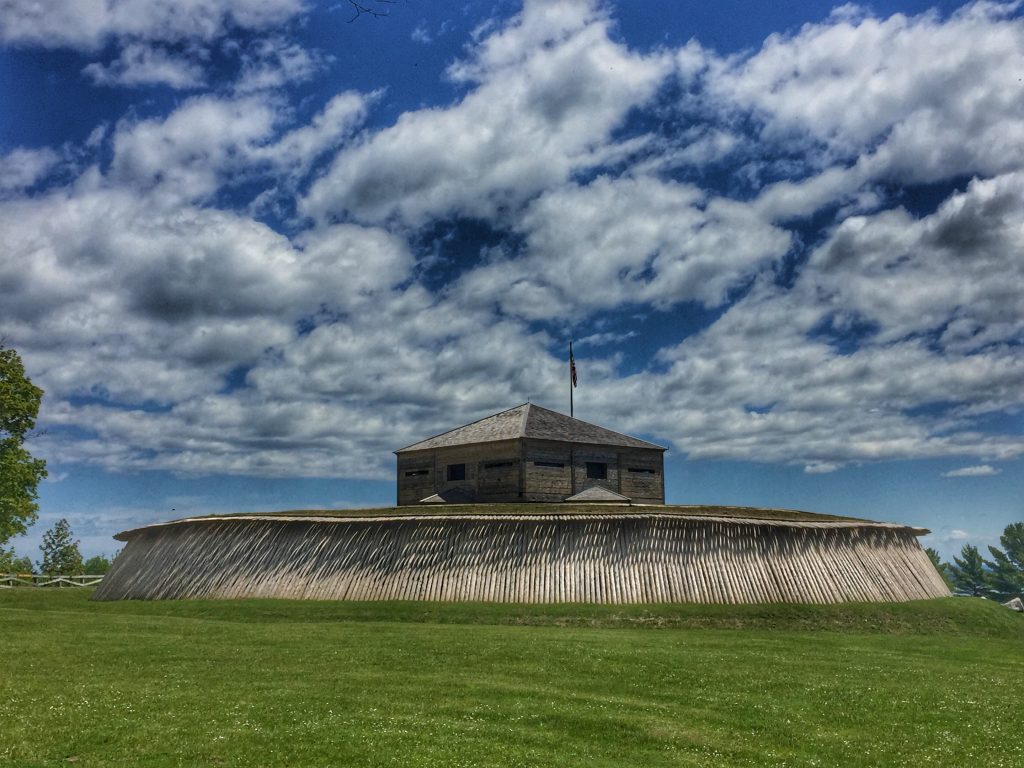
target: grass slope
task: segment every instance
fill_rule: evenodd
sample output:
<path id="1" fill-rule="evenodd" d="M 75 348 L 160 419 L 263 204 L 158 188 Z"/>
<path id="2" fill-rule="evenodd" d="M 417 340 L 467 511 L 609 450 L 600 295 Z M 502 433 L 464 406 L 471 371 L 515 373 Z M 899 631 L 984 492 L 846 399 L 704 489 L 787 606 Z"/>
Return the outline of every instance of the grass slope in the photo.
<path id="1" fill-rule="evenodd" d="M 13 590 L 0 592 L 0 763 L 13 766 L 78 765 L 326 765 L 382 766 L 843 765 L 1023 765 L 1024 751 L 1018 735 L 1020 682 L 1024 677 L 1024 617 L 980 600 L 945 600 L 899 605 L 801 606 L 536 606 L 285 602 L 281 601 L 91 603 L 82 591 Z"/>
<path id="2" fill-rule="evenodd" d="M 532 516 L 597 515 L 659 515 L 688 516 L 805 522 L 871 522 L 863 519 L 785 509 L 703 505 L 653 505 L 564 503 L 482 503 L 417 505 L 377 508 L 285 510 L 273 512 L 249 512 L 225 513 L 193 517 L 182 519 L 218 519 L 228 517 L 315 517 L 359 518 L 364 517 L 487 516 L 499 517 L 528 515 Z"/>

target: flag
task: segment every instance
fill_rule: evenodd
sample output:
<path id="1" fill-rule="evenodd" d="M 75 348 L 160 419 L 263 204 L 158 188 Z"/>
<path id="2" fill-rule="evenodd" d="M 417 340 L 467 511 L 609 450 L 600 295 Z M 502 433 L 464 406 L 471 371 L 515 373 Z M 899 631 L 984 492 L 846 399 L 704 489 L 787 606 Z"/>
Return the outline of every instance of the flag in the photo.
<path id="1" fill-rule="evenodd" d="M 577 376 L 577 371 L 572 350 L 572 344 L 570 341 L 569 350 L 569 354 L 570 374 L 572 387 L 578 387 Z"/>

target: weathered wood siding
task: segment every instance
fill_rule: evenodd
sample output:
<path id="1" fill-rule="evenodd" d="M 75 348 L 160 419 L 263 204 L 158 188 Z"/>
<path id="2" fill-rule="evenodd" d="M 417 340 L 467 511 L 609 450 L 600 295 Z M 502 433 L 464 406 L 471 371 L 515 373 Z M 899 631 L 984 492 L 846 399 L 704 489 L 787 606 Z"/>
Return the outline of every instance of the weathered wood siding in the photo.
<path id="1" fill-rule="evenodd" d="M 560 502 L 573 494 L 572 474 L 573 460 L 570 444 L 565 442 L 537 440 L 523 440 L 524 502 Z"/>
<path id="2" fill-rule="evenodd" d="M 482 502 L 514 502 L 520 500 L 520 440 L 510 440 L 470 445 L 447 447 L 400 454 L 397 463 L 397 502 L 399 506 L 415 504 L 433 494 L 455 489 L 459 489 L 467 493 L 470 499 Z M 448 466 L 465 464 L 465 477 L 461 480 L 448 481 Z"/>
<path id="3" fill-rule="evenodd" d="M 399 506 L 412 505 L 431 495 L 458 488 L 467 494 L 467 501 L 485 502 L 559 502 L 590 487 L 602 487 L 628 497 L 638 504 L 664 504 L 663 454 L 661 450 L 578 444 L 552 440 L 518 439 L 400 453 L 397 462 L 397 502 Z M 607 464 L 607 476 L 603 479 L 587 478 L 587 462 Z M 465 479 L 456 481 L 448 481 L 448 465 L 465 464 Z"/>
<path id="4" fill-rule="evenodd" d="M 524 443 L 525 502 L 559 502 L 590 487 L 602 487 L 629 497 L 634 503 L 649 504 L 664 504 L 663 452 L 659 450 L 652 450 L 526 439 Z M 605 479 L 587 478 L 587 462 L 607 464 L 607 475 Z M 546 466 L 553 463 L 561 463 L 562 467 Z"/>
<path id="5" fill-rule="evenodd" d="M 433 517 L 311 520 L 252 518 L 187 521 L 143 529 L 133 534 L 94 596 L 98 600 L 181 598 L 298 598 L 307 599 L 631 603 L 829 603 L 847 601 L 900 601 L 949 595 L 945 586 L 909 528 L 864 524 L 796 523 L 612 514 L 604 515 L 505 518 Z"/>
<path id="6" fill-rule="evenodd" d="M 616 491 L 639 503 L 664 504 L 664 464 L 662 451 L 626 449 L 619 452 L 620 488 Z"/>
<path id="7" fill-rule="evenodd" d="M 401 506 L 418 503 L 422 499 L 435 493 L 435 471 L 433 450 L 401 456 L 397 462 L 397 504 Z"/>

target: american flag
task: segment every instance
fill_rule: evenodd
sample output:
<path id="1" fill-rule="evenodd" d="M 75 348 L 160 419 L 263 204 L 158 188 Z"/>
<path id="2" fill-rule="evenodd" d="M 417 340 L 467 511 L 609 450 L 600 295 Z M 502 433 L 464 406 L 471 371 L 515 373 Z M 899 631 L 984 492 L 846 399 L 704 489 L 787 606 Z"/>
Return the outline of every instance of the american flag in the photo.
<path id="1" fill-rule="evenodd" d="M 570 342 L 569 349 L 569 358 L 571 382 L 573 388 L 578 386 L 577 377 L 577 371 L 572 349 L 572 342 Z"/>

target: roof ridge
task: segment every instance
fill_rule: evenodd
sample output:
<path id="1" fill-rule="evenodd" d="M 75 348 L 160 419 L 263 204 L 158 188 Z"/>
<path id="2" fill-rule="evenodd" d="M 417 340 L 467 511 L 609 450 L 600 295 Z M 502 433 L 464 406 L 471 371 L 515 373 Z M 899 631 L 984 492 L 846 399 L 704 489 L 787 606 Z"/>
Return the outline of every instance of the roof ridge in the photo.
<path id="1" fill-rule="evenodd" d="M 525 405 L 520 425 L 519 434 L 521 438 L 525 437 L 529 417 L 531 410 L 535 405 L 528 401 Z"/>

